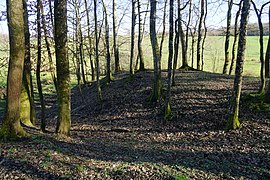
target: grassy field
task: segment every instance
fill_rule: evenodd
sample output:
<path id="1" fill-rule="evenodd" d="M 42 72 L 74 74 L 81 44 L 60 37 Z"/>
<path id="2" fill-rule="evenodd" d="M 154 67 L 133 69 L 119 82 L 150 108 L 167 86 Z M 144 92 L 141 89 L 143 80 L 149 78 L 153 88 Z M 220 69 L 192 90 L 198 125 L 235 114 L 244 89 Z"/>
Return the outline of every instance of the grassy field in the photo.
<path id="1" fill-rule="evenodd" d="M 206 71 L 220 73 L 222 72 L 224 61 L 224 45 L 225 37 L 221 36 L 208 36 L 206 40 L 205 47 L 205 63 L 204 70 Z M 248 76 L 255 76 L 255 77 L 259 76 L 260 67 L 259 54 L 259 36 L 248 36 L 247 39 L 247 44 L 246 59 L 244 67 L 244 74 Z M 145 63 L 147 68 L 153 68 L 152 51 L 149 36 L 146 36 L 143 42 L 143 48 L 145 59 Z M 129 52 L 130 48 L 129 43 L 124 43 L 123 44 L 120 49 L 121 57 L 121 61 L 125 70 L 129 68 L 128 62 L 129 64 Z M 162 66 L 163 70 L 167 68 L 167 59 L 168 55 L 167 51 L 168 47 L 168 39 L 165 39 L 163 46 Z M 191 66 L 191 62 L 190 49 L 188 55 L 189 59 L 189 63 Z M 264 38 L 265 48 L 267 44 L 268 37 Z M 130 42 L 124 38 L 120 41 L 125 42 L 125 41 Z M 231 37 L 231 41 L 230 50 L 232 47 L 232 43 L 233 39 Z M 181 65 L 178 61 L 178 67 Z M 181 57 L 181 49 L 179 54 Z M 195 53 L 195 60 L 196 58 L 196 51 Z M 135 47 L 135 48 L 137 52 L 137 48 Z M 194 65 L 196 66 L 196 62 Z M 230 55 L 231 58 L 231 52 Z"/>

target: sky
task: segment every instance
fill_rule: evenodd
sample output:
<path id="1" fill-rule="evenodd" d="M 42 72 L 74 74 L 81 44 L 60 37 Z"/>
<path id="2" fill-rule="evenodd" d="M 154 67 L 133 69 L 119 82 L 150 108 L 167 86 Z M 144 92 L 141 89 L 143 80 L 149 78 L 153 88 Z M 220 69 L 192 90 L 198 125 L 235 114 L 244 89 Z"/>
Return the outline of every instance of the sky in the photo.
<path id="1" fill-rule="evenodd" d="M 208 0 L 208 2 L 211 2 L 215 1 L 215 3 L 211 3 L 208 8 L 209 8 L 208 12 L 207 21 L 207 26 L 213 28 L 218 28 L 222 26 L 225 27 L 226 25 L 226 18 L 227 4 L 223 2 L 226 0 Z M 127 13 L 128 15 L 123 19 L 122 28 L 122 30 L 120 27 L 120 31 L 127 32 L 129 29 L 130 18 L 131 18 L 129 13 Z M 8 34 L 7 22 L 5 21 L 0 21 L 0 33 Z M 252 6 L 249 21 L 253 23 L 257 23 L 257 19 L 254 11 Z M 0 10 L 1 12 L 6 10 L 6 6 L 5 5 L 6 1 L 2 0 L 0 0 Z M 269 0 L 255 0 L 258 5 L 259 8 L 263 3 L 264 3 L 268 1 Z M 124 4 L 128 5 L 130 0 L 118 0 L 119 4 Z M 267 13 L 265 13 L 262 17 L 263 22 L 268 22 L 268 17 Z M 234 6 L 233 11 L 233 17 L 238 8 L 236 7 L 238 6 Z M 265 7 L 265 12 L 269 12 L 268 11 L 269 5 Z M 192 0 L 196 3 L 197 0 Z M 107 0 L 108 3 L 111 0 Z M 142 0 L 143 3 L 146 0 Z M 160 2 L 164 0 L 159 0 L 159 2 Z M 235 0 L 236 2 L 240 0 Z M 162 11 L 163 10 L 159 11 L 162 12 Z"/>

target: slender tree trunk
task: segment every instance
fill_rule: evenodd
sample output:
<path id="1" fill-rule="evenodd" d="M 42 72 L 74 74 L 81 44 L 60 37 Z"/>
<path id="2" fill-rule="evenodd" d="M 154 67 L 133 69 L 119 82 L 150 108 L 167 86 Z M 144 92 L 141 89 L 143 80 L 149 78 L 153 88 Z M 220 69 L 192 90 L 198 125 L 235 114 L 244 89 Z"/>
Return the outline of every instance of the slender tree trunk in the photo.
<path id="1" fill-rule="evenodd" d="M 30 37 L 28 25 L 28 17 L 27 4 L 26 0 L 23 0 L 24 19 L 24 23 L 25 47 L 25 55 L 24 64 L 23 79 L 22 86 L 21 99 L 20 114 L 21 122 L 25 125 L 32 127 L 33 127 L 36 121 L 36 115 L 34 97 L 32 81 L 31 69 L 30 52 Z"/>
<path id="2" fill-rule="evenodd" d="M 41 14 L 40 10 L 41 4 L 41 0 L 37 0 L 37 31 L 38 35 L 37 40 L 37 60 L 36 75 L 37 85 L 39 97 L 40 102 L 41 106 L 41 128 L 44 133 L 46 127 L 45 110 L 45 103 L 44 99 L 43 92 L 40 75 L 41 71 L 41 65 L 42 57 L 41 53 L 42 49 L 41 40 Z"/>
<path id="3" fill-rule="evenodd" d="M 95 40 L 96 46 L 95 50 L 96 62 L 96 68 L 97 84 L 97 93 L 99 101 L 102 102 L 102 95 L 101 90 L 99 77 L 100 77 L 99 59 L 99 38 L 98 31 L 97 14 L 97 0 L 94 0 L 94 13 L 95 29 Z"/>
<path id="4" fill-rule="evenodd" d="M 117 42 L 118 38 L 118 35 L 116 29 L 116 23 L 117 19 L 116 10 L 116 0 L 113 0 L 113 44 L 114 50 L 115 66 L 115 72 L 117 72 L 121 71 L 119 56 L 119 50 Z"/>
<path id="5" fill-rule="evenodd" d="M 166 15 L 167 9 L 166 11 L 167 7 L 167 4 L 168 0 L 165 0 L 164 2 L 164 6 L 163 13 L 164 11 L 163 16 L 163 20 L 162 24 L 163 26 L 162 35 L 160 43 L 160 51 L 159 49 L 160 55 L 160 61 L 162 57 L 163 43 L 165 38 L 166 26 Z M 160 62 L 160 67 L 161 65 L 161 60 Z"/>
<path id="6" fill-rule="evenodd" d="M 198 33 L 197 48 L 197 69 L 199 70 L 203 69 L 201 67 L 201 47 L 202 31 L 202 27 L 204 16 L 204 6 L 205 0 L 201 0 L 201 13 L 199 22 Z"/>
<path id="7" fill-rule="evenodd" d="M 81 72 L 81 74 L 80 74 L 82 78 L 83 84 L 86 84 L 85 70 L 84 65 L 84 60 L 83 43 L 82 31 L 81 20 L 79 8 L 78 0 L 75 0 L 74 4 L 76 13 L 75 12 L 76 16 L 76 20 L 77 28 L 76 26 L 77 34 L 78 53 L 79 53 L 78 59 L 80 62 L 79 61 Z"/>
<path id="8" fill-rule="evenodd" d="M 240 99 L 242 84 L 243 68 L 245 56 L 246 42 L 247 26 L 249 13 L 250 5 L 250 0 L 244 0 L 243 2 L 243 6 L 241 15 L 240 32 L 239 36 L 238 49 L 236 67 L 234 83 L 234 86 L 231 101 L 229 111 L 229 116 L 227 125 L 226 130 L 236 129 L 240 127 L 240 123 L 238 118 L 239 114 L 239 109 Z"/>
<path id="9" fill-rule="evenodd" d="M 140 65 L 139 70 L 141 71 L 145 70 L 144 59 L 143 52 L 141 44 L 142 44 L 142 23 L 141 12 L 140 8 L 141 8 L 140 0 L 137 0 L 138 17 L 138 23 L 139 27 L 138 32 L 138 55 L 140 62 L 139 60 L 140 64 L 139 62 Z"/>
<path id="10" fill-rule="evenodd" d="M 270 69 L 269 67 L 270 63 L 269 65 L 270 61 L 270 7 L 269 5 L 268 20 L 269 30 L 268 41 L 266 53 L 265 58 L 265 74 L 266 78 L 269 78 L 270 76 Z"/>
<path id="11" fill-rule="evenodd" d="M 189 0 L 189 9 L 188 18 L 186 32 L 186 42 L 185 40 L 186 44 L 186 48 L 184 49 L 188 50 L 189 35 L 189 27 L 191 22 L 192 12 L 192 0 Z"/>
<path id="12" fill-rule="evenodd" d="M 23 71 L 25 51 L 24 23 L 23 12 L 23 0 L 7 0 L 7 14 L 9 33 L 9 39 L 10 51 L 10 57 L 8 71 L 7 88 L 6 111 L 4 117 L 2 126 L 0 132 L 0 137 L 5 139 L 23 137 L 27 135 L 27 134 L 21 126 L 20 121 L 20 96 L 21 92 Z"/>
<path id="13" fill-rule="evenodd" d="M 180 39 L 178 31 L 178 20 L 176 20 L 175 23 L 175 33 L 174 48 L 173 64 L 172 81 L 172 86 L 175 86 L 176 85 L 175 78 L 175 74 L 177 66 L 178 56 L 179 45 Z M 179 0 L 178 1 L 178 6 L 179 4 Z"/>
<path id="14" fill-rule="evenodd" d="M 205 0 L 205 14 L 203 22 L 204 26 L 204 34 L 202 44 L 202 49 L 201 58 L 202 66 L 202 70 L 204 70 L 204 57 L 205 43 L 207 35 L 207 32 L 206 19 L 208 12 L 208 8 L 207 4 L 208 4 L 207 0 Z"/>
<path id="15" fill-rule="evenodd" d="M 57 96 L 58 94 L 58 120 L 57 124 L 56 131 L 59 134 L 69 135 L 70 131 L 71 124 L 70 105 L 70 80 L 69 65 L 69 61 L 67 55 L 67 0 L 55 0 L 54 3 L 55 30 L 55 39 L 56 59 L 57 75 L 58 91 Z"/>
<path id="16" fill-rule="evenodd" d="M 231 25 L 231 13 L 233 4 L 233 0 L 228 0 L 228 4 L 227 19 L 227 24 L 225 40 L 225 50 L 224 48 L 225 54 L 225 59 L 223 69 L 223 74 L 227 74 L 228 72 L 230 59 L 229 58 L 229 53 L 230 35 L 231 31 L 230 33 Z"/>
<path id="17" fill-rule="evenodd" d="M 178 0 L 178 5 L 179 3 L 178 8 L 178 29 L 180 36 L 181 45 L 182 51 L 181 50 L 182 54 L 182 64 L 181 69 L 184 69 L 188 67 L 187 56 L 187 51 L 186 47 L 185 36 L 184 31 L 182 27 L 182 18 L 181 11 L 182 11 L 180 6 L 181 0 Z"/>
<path id="18" fill-rule="evenodd" d="M 238 21 L 240 14 L 242 6 L 242 2 L 244 1 L 241 1 L 239 5 L 239 8 L 236 14 L 235 20 L 234 31 L 234 39 L 232 49 L 232 57 L 231 64 L 229 72 L 230 76 L 234 68 L 234 66 L 236 55 L 236 50 L 239 32 L 238 27 Z"/>
<path id="19" fill-rule="evenodd" d="M 153 54 L 154 66 L 154 78 L 153 91 L 150 98 L 150 102 L 158 102 L 161 96 L 161 84 L 160 57 L 160 51 L 157 39 L 156 30 L 156 7 L 157 1 L 155 0 L 150 0 L 150 35 L 152 50 Z"/>
<path id="20" fill-rule="evenodd" d="M 42 26 L 44 33 L 44 35 L 46 46 L 47 51 L 48 55 L 50 69 L 51 77 L 54 83 L 55 89 L 57 92 L 57 80 L 55 74 L 55 70 L 53 66 L 54 66 L 53 63 L 51 50 L 50 48 L 50 44 L 48 38 L 49 37 L 46 24 L 44 10 L 42 2 L 40 3 L 40 7 L 42 22 Z"/>
<path id="21" fill-rule="evenodd" d="M 92 41 L 91 36 L 91 31 L 90 26 L 91 28 L 90 20 L 89 9 L 88 5 L 87 0 L 84 0 L 86 12 L 87 22 L 87 27 L 88 39 L 89 47 L 88 49 L 90 62 L 91 72 L 91 78 L 93 82 L 95 79 L 95 72 L 94 61 L 92 57 L 93 53 Z"/>
<path id="22" fill-rule="evenodd" d="M 110 50 L 109 37 L 110 39 L 109 34 L 109 30 L 108 17 L 106 3 L 105 5 L 104 0 L 102 0 L 103 7 L 105 15 L 105 29 L 106 33 L 105 34 L 106 48 L 106 52 L 107 68 L 106 72 L 107 74 L 107 81 L 109 84 L 112 80 L 111 68 L 110 63 L 111 63 Z"/>
<path id="23" fill-rule="evenodd" d="M 166 123 L 171 114 L 171 84 L 172 68 L 173 50 L 173 24 L 174 24 L 173 20 L 174 4 L 174 0 L 170 0 L 170 4 L 169 27 L 169 43 L 168 47 L 169 51 L 168 62 L 168 69 L 167 86 L 168 84 L 167 89 L 166 99 L 165 108 L 165 123 Z M 180 22 L 180 20 L 178 16 L 178 25 Z M 180 3 L 180 0 L 178 0 L 178 3 Z"/>
<path id="24" fill-rule="evenodd" d="M 251 1 L 252 3 L 257 16 L 259 28 L 260 34 L 259 42 L 260 46 L 260 61 L 261 65 L 260 74 L 261 82 L 260 86 L 259 91 L 260 94 L 264 94 L 265 82 L 265 69 L 264 54 L 264 50 L 263 33 L 264 35 L 263 30 L 263 25 L 261 19 L 262 9 L 259 13 L 259 11 L 256 6 L 256 4 L 252 1 Z"/>
<path id="25" fill-rule="evenodd" d="M 131 43 L 130 58 L 130 75 L 131 77 L 134 73 L 133 65 L 134 57 L 134 43 L 135 39 L 134 41 L 135 37 L 135 26 L 136 20 L 135 9 L 136 1 L 134 0 L 132 0 L 132 17 L 131 32 Z"/>

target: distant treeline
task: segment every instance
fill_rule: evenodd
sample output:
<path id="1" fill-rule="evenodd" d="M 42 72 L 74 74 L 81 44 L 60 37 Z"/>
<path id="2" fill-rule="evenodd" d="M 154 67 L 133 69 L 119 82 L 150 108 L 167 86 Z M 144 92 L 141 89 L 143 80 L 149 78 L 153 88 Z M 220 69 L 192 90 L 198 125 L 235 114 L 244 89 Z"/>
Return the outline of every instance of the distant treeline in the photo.
<path id="1" fill-rule="evenodd" d="M 259 36 L 259 28 L 257 23 L 252 23 L 248 25 L 247 35 L 250 36 Z M 222 28 L 214 29 L 209 28 L 208 33 L 208 35 L 213 36 L 224 36 L 226 32 L 226 27 L 220 27 Z M 264 30 L 264 35 L 267 36 L 269 35 L 269 23 L 265 23 L 263 24 Z M 231 29 L 231 32 L 233 36 L 234 30 L 234 25 Z"/>

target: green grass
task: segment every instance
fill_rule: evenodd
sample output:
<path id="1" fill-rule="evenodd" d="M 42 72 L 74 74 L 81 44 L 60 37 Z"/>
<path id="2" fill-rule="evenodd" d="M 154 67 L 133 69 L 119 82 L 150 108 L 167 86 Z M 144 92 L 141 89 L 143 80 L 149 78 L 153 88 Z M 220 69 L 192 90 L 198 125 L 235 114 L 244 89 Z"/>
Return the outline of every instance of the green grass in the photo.
<path id="1" fill-rule="evenodd" d="M 221 73 L 223 68 L 224 60 L 224 46 L 225 36 L 208 36 L 206 40 L 205 47 L 205 53 L 204 57 L 205 61 L 204 68 L 205 71 Z M 253 76 L 258 77 L 260 72 L 259 49 L 259 36 L 248 36 L 247 41 L 246 58 L 244 66 L 244 75 L 249 76 Z M 143 43 L 143 48 L 146 68 L 153 68 L 152 51 L 149 36 L 145 36 Z M 129 70 L 129 57 L 130 43 L 124 43 L 120 48 L 121 58 L 121 62 L 124 69 Z M 165 38 L 163 45 L 162 65 L 162 69 L 167 69 L 167 61 L 168 55 L 167 51 L 168 47 L 168 38 Z M 121 37 L 120 42 L 128 41 L 129 38 Z M 264 47 L 266 48 L 268 37 L 264 37 Z M 189 65 L 191 65 L 190 49 L 189 48 L 188 57 L 189 61 Z M 231 52 L 233 37 L 231 37 L 230 42 L 231 42 L 230 47 L 230 58 L 231 56 Z M 181 67 L 181 62 L 178 61 L 178 67 Z M 135 54 L 137 54 L 137 47 L 135 47 Z M 179 53 L 181 59 L 181 47 Z M 196 51 L 195 53 L 195 62 L 196 60 Z M 189 42 L 191 45 L 191 38 Z M 194 65 L 196 68 L 196 61 Z M 159 41 L 160 43 L 160 38 Z"/>

